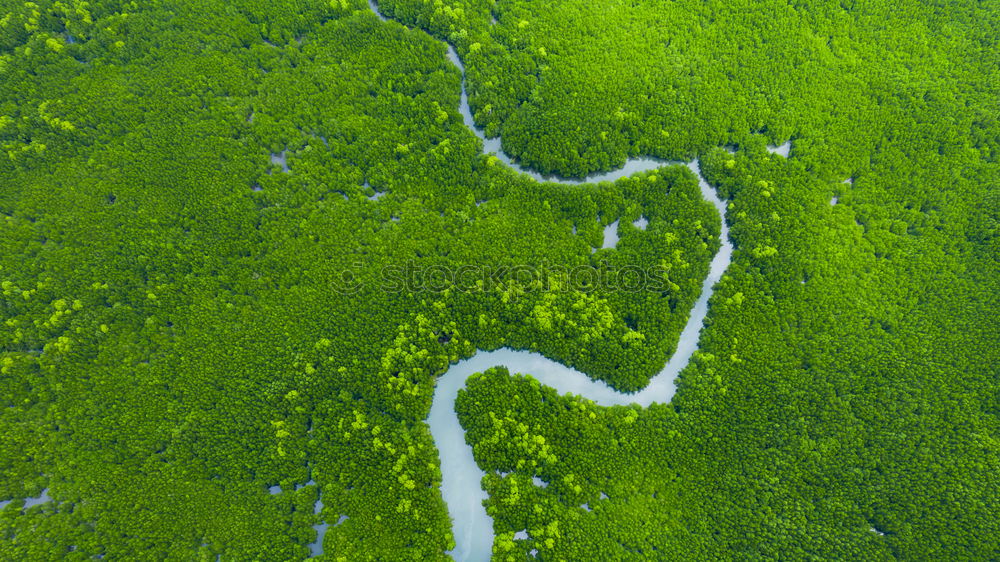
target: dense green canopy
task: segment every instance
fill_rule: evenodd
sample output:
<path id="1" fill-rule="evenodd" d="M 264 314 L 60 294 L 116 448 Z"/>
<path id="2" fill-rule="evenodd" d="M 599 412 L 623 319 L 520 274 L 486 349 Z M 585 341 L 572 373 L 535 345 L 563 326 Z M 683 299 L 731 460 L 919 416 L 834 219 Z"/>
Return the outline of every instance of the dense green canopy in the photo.
<path id="1" fill-rule="evenodd" d="M 383 0 L 380 10 L 420 30 L 378 20 L 363 1 L 0 1 L 0 502 L 0 558 L 15 560 L 285 560 L 306 558 L 319 521 L 327 521 L 325 559 L 443 559 L 452 542 L 435 447 L 425 424 L 436 376 L 473 350 L 508 346 L 539 351 L 626 391 L 641 388 L 669 357 L 718 245 L 719 220 L 687 169 L 675 165 L 610 184 L 538 184 L 487 156 L 458 113 L 461 78 L 436 37 L 453 41 L 465 62 L 475 117 L 511 154 L 540 171 L 577 175 L 619 166 L 628 155 L 701 156 L 703 172 L 729 202 L 735 260 L 715 292 L 700 345 L 672 403 L 645 409 L 596 407 L 496 369 L 473 379 L 456 407 L 486 478 L 500 559 L 631 559 L 990 559 L 1000 556 L 1000 387 L 1000 8 L 993 3 L 695 2 Z M 598 283 L 574 283 L 573 270 L 661 270 L 667 283 L 626 291 Z M 434 275 L 471 265 L 482 285 L 451 286 Z M 621 239 L 615 249 L 600 249 L 603 226 L 619 220 Z M 770 155 L 764 145 L 790 140 L 792 158 Z M 53 500 L 24 509 L 45 489 Z"/>

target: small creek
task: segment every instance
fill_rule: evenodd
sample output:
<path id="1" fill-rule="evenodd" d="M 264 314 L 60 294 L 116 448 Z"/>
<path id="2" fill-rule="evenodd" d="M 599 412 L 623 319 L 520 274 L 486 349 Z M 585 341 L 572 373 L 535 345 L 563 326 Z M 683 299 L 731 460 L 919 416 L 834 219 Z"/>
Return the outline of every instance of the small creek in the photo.
<path id="1" fill-rule="evenodd" d="M 456 363 L 438 378 L 427 423 L 440 456 L 442 476 L 441 492 L 452 520 L 456 547 L 450 553 L 455 560 L 473 562 L 489 560 L 492 554 L 493 522 L 482 504 L 487 496 L 480 483 L 485 474 L 477 465 L 454 408 L 456 398 L 469 376 L 496 366 L 506 366 L 511 373 L 526 373 L 562 394 L 570 393 L 582 396 L 602 406 L 637 404 L 645 408 L 653 403 L 668 403 L 674 394 L 676 376 L 685 367 L 696 350 L 713 288 L 730 264 L 733 249 L 725 219 L 726 205 L 702 176 L 697 159 L 685 164 L 698 178 L 701 195 L 715 207 L 721 218 L 720 249 L 711 261 L 710 270 L 703 282 L 699 297 L 691 311 L 674 353 L 666 365 L 643 390 L 633 394 L 618 392 L 606 384 L 536 353 L 505 348 L 493 351 L 479 351 L 471 357 Z M 488 139 L 475 124 L 469 106 L 465 83 L 465 69 L 453 46 L 446 44 L 448 57 L 462 73 L 460 110 L 464 123 L 483 142 L 485 154 L 492 153 L 508 166 L 537 180 L 573 184 L 615 180 L 635 173 L 683 163 L 665 161 L 653 158 L 635 158 L 628 160 L 622 168 L 577 179 L 546 176 L 520 166 L 503 152 L 499 138 Z M 614 248 L 618 237 L 618 220 L 605 227 L 603 248 Z M 375 0 L 369 0 L 370 9 L 383 21 L 388 21 L 379 11 Z M 787 157 L 789 144 L 771 150 Z M 535 486 L 546 487 L 546 483 L 534 475 Z M 635 226 L 646 227 L 644 216 Z"/>
<path id="2" fill-rule="evenodd" d="M 666 365 L 642 391 L 633 394 L 618 392 L 606 384 L 536 353 L 505 348 L 494 351 L 478 351 L 474 356 L 454 364 L 437 381 L 431 409 L 427 422 L 440 455 L 442 476 L 441 491 L 453 522 L 456 547 L 451 553 L 456 561 L 489 561 L 494 535 L 491 519 L 482 504 L 487 495 L 480 484 L 485 474 L 474 461 L 471 447 L 465 443 L 465 435 L 454 409 L 454 402 L 469 376 L 496 366 L 506 366 L 511 373 L 525 373 L 562 394 L 569 393 L 579 395 L 603 406 L 638 404 L 644 408 L 653 403 L 668 403 L 675 392 L 675 379 L 698 348 L 699 335 L 708 311 L 708 303 L 715 285 L 729 266 L 733 249 L 728 237 L 728 227 L 723 219 L 721 235 L 722 246 L 711 262 L 709 273 L 703 282 L 701 291 L 678 341 L 677 348 Z M 696 161 L 687 165 L 698 175 L 702 195 L 715 206 L 721 217 L 725 217 L 725 204 L 701 176 Z M 535 476 L 535 484 L 544 487 L 544 482 Z"/>

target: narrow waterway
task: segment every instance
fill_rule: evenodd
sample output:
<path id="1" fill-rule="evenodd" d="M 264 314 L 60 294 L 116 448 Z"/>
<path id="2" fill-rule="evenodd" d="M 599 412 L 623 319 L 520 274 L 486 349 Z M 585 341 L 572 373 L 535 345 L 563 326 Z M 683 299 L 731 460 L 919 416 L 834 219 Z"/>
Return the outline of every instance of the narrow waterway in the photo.
<path id="1" fill-rule="evenodd" d="M 581 178 L 565 178 L 554 175 L 544 175 L 515 163 L 502 149 L 500 137 L 487 138 L 483 130 L 478 128 L 473 118 L 468 99 L 465 77 L 465 68 L 455 49 L 451 44 L 445 43 L 447 50 L 447 57 L 462 73 L 460 100 L 459 109 L 466 127 L 470 130 L 482 141 L 484 153 L 492 154 L 509 167 L 538 181 L 549 181 L 567 184 L 576 184 L 615 180 L 632 175 L 639 172 L 651 170 L 673 163 L 677 163 L 649 157 L 629 158 L 622 167 L 608 172 L 597 173 Z M 369 0 L 369 6 L 379 19 L 383 21 L 393 21 L 382 15 L 375 0 Z"/>
<path id="2" fill-rule="evenodd" d="M 429 416 L 427 422 L 440 455 L 442 476 L 441 491 L 453 522 L 456 547 L 450 554 L 458 561 L 476 562 L 489 560 L 493 541 L 492 520 L 481 503 L 487 496 L 480 484 L 485 474 L 475 462 L 454 408 L 457 395 L 469 376 L 496 366 L 506 366 L 511 373 L 526 373 L 562 394 L 571 393 L 582 396 L 602 406 L 637 404 L 645 408 L 653 403 L 668 403 L 675 392 L 675 379 L 698 348 L 699 335 L 708 311 L 708 303 L 714 287 L 730 264 L 733 249 L 725 221 L 725 204 L 699 173 L 698 161 L 687 164 L 698 176 L 702 195 L 715 206 L 722 217 L 721 247 L 711 262 L 709 274 L 704 279 L 699 297 L 680 336 L 676 350 L 666 365 L 642 391 L 633 394 L 618 392 L 606 384 L 536 353 L 509 349 L 477 352 L 473 357 L 456 363 L 438 379 Z"/>
<path id="3" fill-rule="evenodd" d="M 26 510 L 36 505 L 39 505 L 51 501 L 52 499 L 49 495 L 49 488 L 45 488 L 39 496 L 24 498 L 24 504 L 21 511 Z M 12 500 L 0 501 L 0 510 L 3 510 L 8 505 L 12 503 Z"/>
<path id="4" fill-rule="evenodd" d="M 676 350 L 666 365 L 641 392 L 628 394 L 616 391 L 606 384 L 536 353 L 505 348 L 493 351 L 478 351 L 474 356 L 454 364 L 437 381 L 431 409 L 427 422 L 440 455 L 442 476 L 441 491 L 451 516 L 456 546 L 450 553 L 455 560 L 462 562 L 488 561 L 492 555 L 493 523 L 482 504 L 487 496 L 480 483 L 485 474 L 476 463 L 454 408 L 456 398 L 469 376 L 496 366 L 506 366 L 511 373 L 526 373 L 560 393 L 578 394 L 603 406 L 637 404 L 645 408 L 653 403 L 669 403 L 675 391 L 675 379 L 698 348 L 699 337 L 708 309 L 708 303 L 714 287 L 729 266 L 733 250 L 725 217 L 726 205 L 701 175 L 698 160 L 684 164 L 697 176 L 702 196 L 714 206 L 722 220 L 720 236 L 721 247 L 713 259 L 697 300 L 679 339 Z M 512 168 L 537 180 L 573 184 L 615 180 L 639 172 L 682 163 L 648 158 L 629 159 L 621 169 L 577 179 L 545 176 L 521 167 L 503 152 L 499 138 L 487 139 L 472 118 L 465 86 L 465 69 L 453 46 L 447 45 L 448 57 L 462 73 L 460 111 L 466 126 L 482 140 L 485 153 L 491 153 Z M 605 246 L 613 247 L 617 233 L 617 221 L 605 233 Z M 374 0 L 369 0 L 369 5 L 379 18 L 386 22 Z M 545 482 L 535 476 L 535 485 L 546 486 Z M 787 156 L 787 145 L 775 150 Z"/>

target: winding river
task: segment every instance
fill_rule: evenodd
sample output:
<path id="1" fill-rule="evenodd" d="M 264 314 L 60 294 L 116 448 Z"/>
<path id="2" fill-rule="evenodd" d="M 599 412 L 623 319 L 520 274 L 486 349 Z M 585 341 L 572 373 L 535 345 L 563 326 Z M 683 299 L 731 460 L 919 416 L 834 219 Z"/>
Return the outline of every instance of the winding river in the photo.
<path id="1" fill-rule="evenodd" d="M 675 392 L 675 377 L 685 367 L 696 350 L 713 288 L 730 264 L 733 249 L 725 217 L 726 205 L 700 174 L 698 159 L 686 164 L 698 178 L 702 196 L 714 205 L 722 219 L 721 248 L 713 258 L 698 299 L 680 336 L 676 350 L 666 365 L 642 391 L 633 394 L 618 392 L 602 382 L 593 380 L 586 375 L 535 353 L 504 348 L 494 351 L 479 351 L 474 355 L 451 366 L 437 381 L 431 409 L 427 422 L 440 455 L 442 476 L 441 491 L 452 520 L 456 546 L 450 553 L 456 561 L 475 562 L 489 560 L 492 552 L 493 524 L 482 503 L 488 497 L 480 484 L 485 473 L 477 466 L 454 408 L 456 398 L 469 376 L 496 366 L 504 365 L 513 373 L 529 373 L 540 382 L 562 394 L 574 393 L 603 406 L 638 404 L 645 407 L 653 403 L 668 403 Z M 482 140 L 485 153 L 492 153 L 510 167 L 537 180 L 574 184 L 613 180 L 667 165 L 684 164 L 649 158 L 629 159 L 621 169 L 577 179 L 545 176 L 521 167 L 502 151 L 500 138 L 487 139 L 482 130 L 476 127 L 469 107 L 464 76 L 464 67 L 453 46 L 447 45 L 449 58 L 463 74 L 460 108 L 464 124 Z M 369 0 L 369 6 L 382 21 L 389 21 L 380 13 L 374 0 Z M 536 478 L 536 485 L 547 485 Z"/>

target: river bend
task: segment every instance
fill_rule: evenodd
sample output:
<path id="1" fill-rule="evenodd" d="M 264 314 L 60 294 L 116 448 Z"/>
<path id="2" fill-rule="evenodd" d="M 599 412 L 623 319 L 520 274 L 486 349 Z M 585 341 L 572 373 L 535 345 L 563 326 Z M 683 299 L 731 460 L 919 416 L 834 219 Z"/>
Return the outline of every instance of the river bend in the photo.
<path id="1" fill-rule="evenodd" d="M 636 393 L 618 392 L 602 382 L 536 353 L 505 348 L 493 351 L 479 351 L 471 357 L 456 363 L 438 378 L 427 422 L 440 456 L 442 477 L 441 492 L 451 517 L 456 546 L 450 553 L 457 562 L 476 562 L 490 560 L 494 533 L 491 520 L 482 503 L 487 497 L 480 483 L 485 474 L 475 462 L 454 408 L 456 398 L 469 376 L 496 366 L 506 366 L 511 373 L 526 373 L 560 393 L 576 394 L 603 406 L 637 404 L 645 408 L 654 403 L 668 403 L 674 394 L 676 376 L 688 363 L 696 350 L 714 287 L 730 264 L 733 250 L 725 217 L 726 205 L 700 173 L 699 163 L 696 159 L 686 164 L 698 178 L 701 195 L 714 206 L 721 217 L 720 248 L 711 262 L 710 269 L 680 337 L 675 351 L 665 366 L 644 389 Z M 483 142 L 485 154 L 491 153 L 511 168 L 537 180 L 571 184 L 611 181 L 637 173 L 679 163 L 650 158 L 630 158 L 621 169 L 576 179 L 545 176 L 520 166 L 503 152 L 499 138 L 489 139 L 475 124 L 469 106 L 465 83 L 465 69 L 453 46 L 447 44 L 448 57 L 462 73 L 460 108 L 464 123 Z M 375 0 L 369 0 L 369 6 L 381 20 L 388 21 L 379 11 Z"/>

